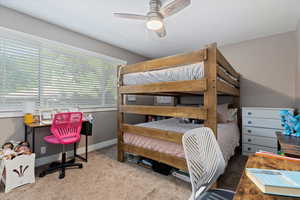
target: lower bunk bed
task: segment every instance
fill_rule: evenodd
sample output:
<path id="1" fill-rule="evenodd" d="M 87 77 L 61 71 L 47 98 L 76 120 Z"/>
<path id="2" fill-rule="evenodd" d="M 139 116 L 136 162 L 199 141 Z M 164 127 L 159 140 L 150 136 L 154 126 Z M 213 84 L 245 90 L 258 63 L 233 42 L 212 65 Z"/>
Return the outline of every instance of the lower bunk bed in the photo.
<path id="1" fill-rule="evenodd" d="M 185 160 L 184 152 L 182 144 L 166 141 L 158 139 L 135 134 L 124 132 L 123 136 L 124 148 L 124 152 L 135 153 L 153 159 L 155 156 L 153 152 L 157 152 L 160 156 L 165 155 L 165 158 L 161 158 L 163 159 L 170 158 L 170 160 L 166 160 L 167 164 L 185 171 L 187 171 Z M 239 130 L 237 122 L 230 122 L 226 123 L 218 123 L 218 138 L 217 140 L 219 144 L 225 160 L 227 164 L 227 162 L 234 154 L 236 146 L 239 146 L 240 136 Z M 199 124 L 187 123 L 178 118 L 171 118 L 168 119 L 144 123 L 138 124 L 136 126 L 175 132 L 183 134 L 187 131 L 196 128 L 203 127 L 203 124 Z"/>

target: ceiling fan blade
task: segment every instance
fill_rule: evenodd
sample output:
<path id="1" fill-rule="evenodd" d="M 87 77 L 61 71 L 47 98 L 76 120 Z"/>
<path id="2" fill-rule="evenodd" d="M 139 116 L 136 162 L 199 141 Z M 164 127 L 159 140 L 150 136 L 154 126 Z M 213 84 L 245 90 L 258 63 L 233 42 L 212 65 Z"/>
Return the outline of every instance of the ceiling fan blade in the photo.
<path id="1" fill-rule="evenodd" d="M 159 30 L 155 30 L 156 34 L 161 38 L 165 37 L 166 35 L 166 30 L 164 26 L 160 29 Z"/>
<path id="2" fill-rule="evenodd" d="M 148 18 L 147 16 L 134 14 L 120 13 L 114 13 L 112 14 L 116 17 L 129 19 L 142 20 L 147 20 Z"/>
<path id="3" fill-rule="evenodd" d="M 165 6 L 160 9 L 161 14 L 165 17 L 167 17 L 173 15 L 178 12 L 182 10 L 191 4 L 191 0 L 175 0 L 171 2 Z"/>

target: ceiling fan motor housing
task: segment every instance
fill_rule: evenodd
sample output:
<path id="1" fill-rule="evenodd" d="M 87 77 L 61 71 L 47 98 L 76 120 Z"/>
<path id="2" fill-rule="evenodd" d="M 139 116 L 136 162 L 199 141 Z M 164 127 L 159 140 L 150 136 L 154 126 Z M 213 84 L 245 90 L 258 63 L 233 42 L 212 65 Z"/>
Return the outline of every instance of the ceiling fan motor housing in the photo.
<path id="1" fill-rule="evenodd" d="M 150 4 L 149 2 L 150 6 L 150 12 L 159 12 L 161 5 L 161 1 L 159 0 L 150 0 Z"/>
<path id="2" fill-rule="evenodd" d="M 161 4 L 160 0 L 150 0 L 150 11 L 147 13 L 148 21 L 151 20 L 163 20 L 164 17 L 163 16 L 159 11 L 161 6 Z"/>
<path id="3" fill-rule="evenodd" d="M 174 0 L 162 7 L 162 5 L 161 0 L 149 0 L 150 11 L 146 14 L 148 15 L 131 14 L 127 13 L 114 13 L 115 16 L 118 17 L 129 19 L 141 20 L 145 20 L 146 21 L 146 25 L 148 29 L 153 31 L 156 32 L 159 37 L 165 37 L 166 35 L 166 31 L 164 25 L 164 18 L 171 16 L 180 11 L 189 5 L 190 5 L 191 1 L 192 0 Z"/>

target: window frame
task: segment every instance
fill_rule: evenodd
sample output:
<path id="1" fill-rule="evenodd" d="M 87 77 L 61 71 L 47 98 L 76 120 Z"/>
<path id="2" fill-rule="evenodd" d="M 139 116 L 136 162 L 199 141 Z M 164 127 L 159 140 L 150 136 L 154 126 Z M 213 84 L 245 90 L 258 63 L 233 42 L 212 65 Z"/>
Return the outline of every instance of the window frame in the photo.
<path id="1" fill-rule="evenodd" d="M 6 28 L 0 26 L 0 31 L 2 32 L 14 34 L 16 37 L 20 37 L 20 39 L 30 40 L 32 42 L 36 42 L 46 46 L 49 47 L 54 46 L 52 47 L 64 48 L 68 49 L 77 53 L 82 53 L 88 56 L 92 56 L 103 60 L 110 63 L 117 65 L 126 65 L 127 61 L 117 58 L 110 56 L 105 55 L 100 53 L 85 49 L 77 47 L 71 45 L 56 41 L 47 39 L 41 37 L 26 33 Z M 22 110 L 16 109 L 14 110 L 0 111 L 0 118 L 6 118 L 21 117 L 24 115 Z M 98 106 L 100 107 L 82 108 L 81 111 L 86 112 L 102 112 L 113 111 L 117 111 L 117 106 L 113 107 L 102 107 Z"/>

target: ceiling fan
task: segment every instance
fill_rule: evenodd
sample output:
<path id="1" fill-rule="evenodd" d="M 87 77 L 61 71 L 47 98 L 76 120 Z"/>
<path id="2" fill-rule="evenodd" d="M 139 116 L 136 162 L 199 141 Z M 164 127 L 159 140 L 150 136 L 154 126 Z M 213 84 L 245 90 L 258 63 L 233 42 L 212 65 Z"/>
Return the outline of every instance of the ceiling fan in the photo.
<path id="1" fill-rule="evenodd" d="M 189 6 L 191 2 L 191 0 L 175 0 L 166 5 L 162 7 L 161 1 L 159 0 L 150 0 L 150 11 L 145 15 L 132 14 L 122 13 L 114 13 L 113 12 L 114 16 L 122 18 L 140 20 L 144 20 L 146 21 L 146 25 L 148 29 L 153 31 L 156 32 L 159 37 L 164 37 L 166 36 L 166 32 L 163 20 L 167 17 L 171 16 Z"/>

